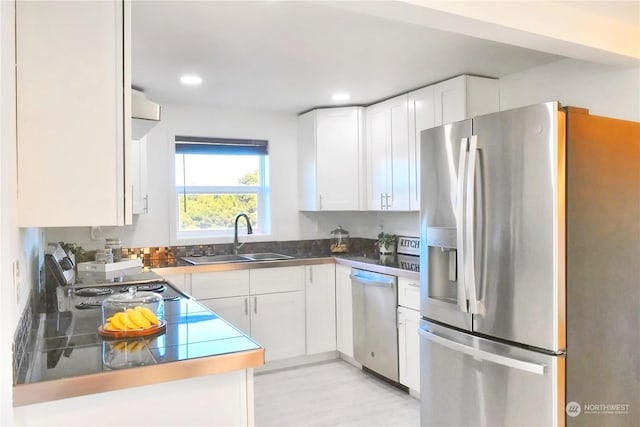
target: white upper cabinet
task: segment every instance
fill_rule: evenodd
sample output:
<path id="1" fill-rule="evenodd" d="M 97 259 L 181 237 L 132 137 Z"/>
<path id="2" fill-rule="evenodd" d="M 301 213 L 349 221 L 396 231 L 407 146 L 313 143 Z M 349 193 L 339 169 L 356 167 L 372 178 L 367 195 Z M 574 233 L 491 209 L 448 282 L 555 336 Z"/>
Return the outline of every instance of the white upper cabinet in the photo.
<path id="1" fill-rule="evenodd" d="M 130 158 L 130 3 L 120 1 L 78 2 L 38 2 L 20 1 L 16 3 L 17 119 L 17 165 L 18 183 L 17 222 L 20 227 L 58 226 L 124 225 L 132 222 L 132 203 L 128 162 Z"/>
<path id="2" fill-rule="evenodd" d="M 420 135 L 421 131 L 437 126 L 470 118 L 480 115 L 499 111 L 499 91 L 498 80 L 494 79 L 463 75 L 428 87 L 419 89 L 408 94 L 409 127 L 409 164 L 410 210 L 420 210 L 420 195 L 419 180 L 420 168 L 419 162 L 420 156 Z"/>
<path id="3" fill-rule="evenodd" d="M 435 126 L 435 109 L 434 86 L 429 86 L 412 92 L 408 94 L 409 127 L 409 177 L 410 196 L 409 201 L 411 210 L 420 210 L 420 190 L 419 186 L 420 158 L 420 132 L 425 129 L 431 128 Z"/>
<path id="4" fill-rule="evenodd" d="M 366 108 L 366 178 L 367 210 L 409 210 L 409 156 L 408 133 L 408 99 L 406 94 L 373 105 Z"/>
<path id="5" fill-rule="evenodd" d="M 464 75 L 433 85 L 435 105 L 435 126 L 454 122 L 489 113 L 495 112 L 499 110 L 499 91 L 498 80 L 487 78 Z"/>
<path id="6" fill-rule="evenodd" d="M 298 120 L 298 127 L 299 209 L 310 211 L 347 211 L 360 209 L 362 170 L 363 107 L 344 107 L 338 108 L 317 109 L 300 116 Z"/>

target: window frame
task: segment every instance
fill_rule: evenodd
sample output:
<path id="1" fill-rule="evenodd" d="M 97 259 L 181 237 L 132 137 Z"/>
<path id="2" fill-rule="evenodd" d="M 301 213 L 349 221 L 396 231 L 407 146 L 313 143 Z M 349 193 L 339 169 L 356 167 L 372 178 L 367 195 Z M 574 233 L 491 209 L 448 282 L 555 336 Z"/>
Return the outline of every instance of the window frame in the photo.
<path id="1" fill-rule="evenodd" d="M 228 243 L 234 232 L 233 227 L 221 230 L 181 230 L 179 225 L 180 217 L 180 196 L 184 194 L 211 194 L 215 195 L 222 194 L 257 194 L 258 224 L 251 224 L 254 228 L 254 234 L 250 236 L 243 236 L 243 241 L 252 240 L 258 237 L 271 235 L 271 194 L 269 182 L 269 155 L 267 150 L 263 153 L 255 153 L 259 161 L 259 180 L 258 185 L 218 186 L 214 185 L 194 186 L 177 185 L 176 164 L 179 155 L 187 155 L 191 153 L 179 153 L 176 146 L 187 137 L 191 141 L 197 139 L 207 141 L 211 140 L 220 141 L 257 141 L 255 140 L 235 140 L 216 138 L 200 138 L 176 136 L 173 148 L 171 182 L 171 199 L 170 203 L 172 208 L 171 229 L 170 241 L 175 244 L 192 244 L 194 239 L 204 243 Z M 199 153 L 206 155 L 226 155 L 223 153 Z M 246 226 L 242 222 L 239 229 L 246 230 Z"/>

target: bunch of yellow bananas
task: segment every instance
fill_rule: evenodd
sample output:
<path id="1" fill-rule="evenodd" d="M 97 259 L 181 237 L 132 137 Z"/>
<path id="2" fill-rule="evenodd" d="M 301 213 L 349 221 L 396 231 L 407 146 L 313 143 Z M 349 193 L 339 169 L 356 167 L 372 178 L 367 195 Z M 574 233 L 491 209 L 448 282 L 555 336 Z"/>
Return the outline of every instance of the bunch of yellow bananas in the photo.
<path id="1" fill-rule="evenodd" d="M 112 345 L 112 349 L 116 351 L 132 352 L 141 351 L 145 346 L 148 342 L 145 340 L 138 340 L 134 341 L 118 341 Z"/>
<path id="2" fill-rule="evenodd" d="M 133 309 L 128 309 L 123 312 L 118 312 L 107 319 L 107 322 L 104 326 L 104 330 L 111 331 L 121 331 L 146 329 L 159 324 L 159 320 L 153 311 L 143 306 L 137 306 Z"/>

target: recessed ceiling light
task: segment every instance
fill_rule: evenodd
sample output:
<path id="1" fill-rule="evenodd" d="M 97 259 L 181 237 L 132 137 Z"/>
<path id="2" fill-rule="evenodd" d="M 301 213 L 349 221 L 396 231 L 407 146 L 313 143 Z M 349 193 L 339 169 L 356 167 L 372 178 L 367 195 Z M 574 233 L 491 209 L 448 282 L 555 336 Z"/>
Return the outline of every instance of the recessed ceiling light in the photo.
<path id="1" fill-rule="evenodd" d="M 349 94 L 344 92 L 339 92 L 341 93 L 334 93 L 332 96 L 332 100 L 338 102 L 346 101 L 350 99 L 350 95 Z"/>
<path id="2" fill-rule="evenodd" d="M 186 85 L 198 85 L 202 83 L 202 78 L 196 75 L 182 75 L 180 78 L 181 83 L 185 84 Z"/>

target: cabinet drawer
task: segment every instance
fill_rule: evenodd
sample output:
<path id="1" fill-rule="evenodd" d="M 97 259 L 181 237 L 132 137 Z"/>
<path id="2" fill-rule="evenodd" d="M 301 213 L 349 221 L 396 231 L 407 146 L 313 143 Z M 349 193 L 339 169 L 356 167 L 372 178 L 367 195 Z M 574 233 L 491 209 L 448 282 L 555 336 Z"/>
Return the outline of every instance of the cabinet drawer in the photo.
<path id="1" fill-rule="evenodd" d="M 282 267 L 258 269 L 254 269 L 250 270 L 250 291 L 251 295 L 279 292 L 296 291 L 304 290 L 305 274 L 303 265 L 294 267 Z"/>
<path id="2" fill-rule="evenodd" d="M 418 280 L 413 280 L 400 277 L 398 280 L 398 305 L 416 310 L 420 310 L 420 284 Z"/>
<path id="3" fill-rule="evenodd" d="M 249 294 L 249 270 L 242 270 L 240 271 L 208 272 L 198 273 L 193 273 L 191 279 L 191 295 L 196 299 L 218 298 L 222 297 L 243 296 Z"/>

